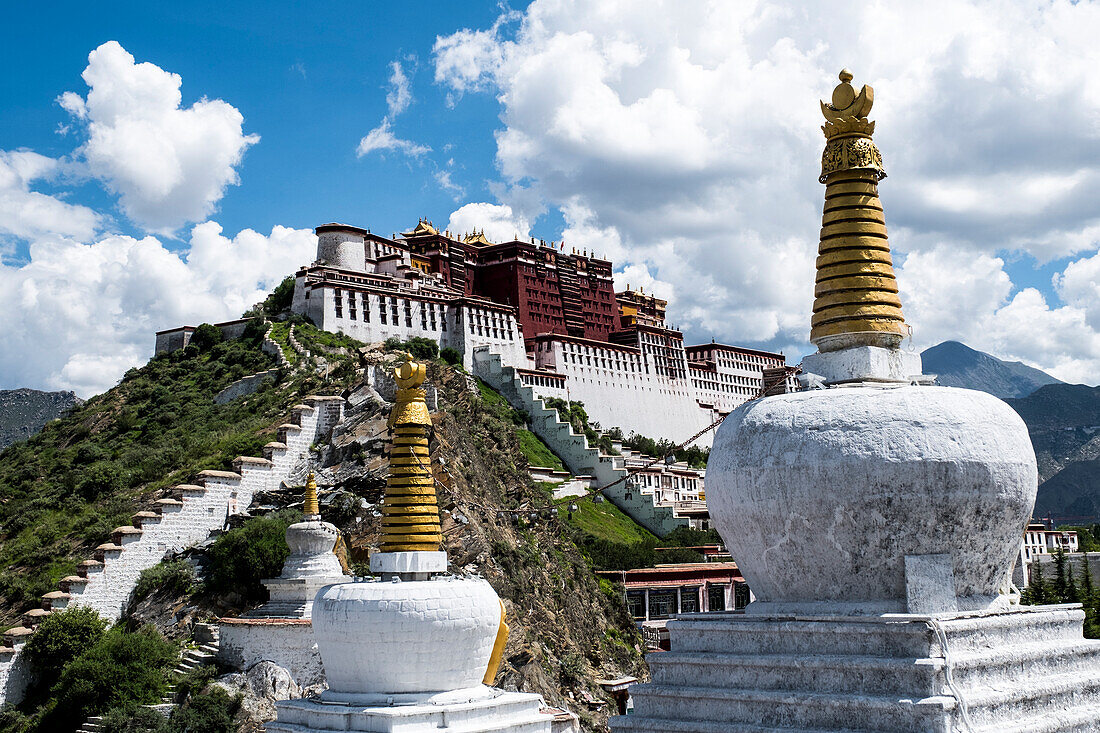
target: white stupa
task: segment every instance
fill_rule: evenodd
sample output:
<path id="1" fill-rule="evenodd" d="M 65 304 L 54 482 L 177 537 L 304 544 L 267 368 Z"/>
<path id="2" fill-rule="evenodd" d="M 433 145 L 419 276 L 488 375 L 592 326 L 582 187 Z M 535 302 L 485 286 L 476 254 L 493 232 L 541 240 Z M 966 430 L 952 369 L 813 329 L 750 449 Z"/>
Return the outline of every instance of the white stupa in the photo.
<path id="1" fill-rule="evenodd" d="M 287 669 L 297 684 L 304 688 L 324 682 L 324 674 L 311 623 L 313 601 L 320 588 L 347 580 L 334 549 L 339 537 L 339 529 L 321 520 L 315 480 L 311 471 L 307 479 L 302 521 L 288 526 L 285 536 L 290 552 L 279 577 L 262 580 L 269 593 L 268 602 L 238 618 L 220 618 L 219 662 L 236 669 L 248 669 L 260 661 L 269 661 Z"/>
<path id="2" fill-rule="evenodd" d="M 550 733 L 552 716 L 541 713 L 542 700 L 538 695 L 503 691 L 489 686 L 495 677 L 507 636 L 503 604 L 485 579 L 447 576 L 447 553 L 439 551 L 442 535 L 428 448 L 431 424 L 422 387 L 426 368 L 408 359 L 394 372 L 399 389 L 390 422 L 394 435 L 383 513 L 383 551 L 371 557 L 371 569 L 380 579 L 330 585 L 319 590 L 313 605 L 313 631 L 324 666 L 328 689 L 318 699 L 278 702 L 278 719 L 265 727 L 269 733 L 344 731 L 423 733 L 443 729 L 457 733 L 489 732 Z"/>
<path id="3" fill-rule="evenodd" d="M 932 386 L 920 374 L 920 356 L 900 348 L 906 329 L 876 184 L 886 175 L 871 136 L 873 91 L 865 85 L 857 95 L 846 69 L 829 105 L 822 101 L 826 139 L 821 178 L 826 188 L 811 337 L 820 352 L 802 361 L 810 382 L 827 388 L 755 400 L 731 413 L 717 433 L 708 466 L 707 491 L 710 514 L 757 598 L 742 614 L 685 615 L 668 624 L 672 651 L 650 656 L 652 683 L 632 688 L 635 715 L 612 719 L 612 730 L 656 733 L 841 732 L 984 732 L 1097 731 L 1100 724 L 1100 642 L 1082 639 L 1083 614 L 1077 605 L 1022 607 L 1008 577 L 1033 505 L 1037 481 L 1035 456 L 1023 421 L 1005 403 L 983 392 Z"/>

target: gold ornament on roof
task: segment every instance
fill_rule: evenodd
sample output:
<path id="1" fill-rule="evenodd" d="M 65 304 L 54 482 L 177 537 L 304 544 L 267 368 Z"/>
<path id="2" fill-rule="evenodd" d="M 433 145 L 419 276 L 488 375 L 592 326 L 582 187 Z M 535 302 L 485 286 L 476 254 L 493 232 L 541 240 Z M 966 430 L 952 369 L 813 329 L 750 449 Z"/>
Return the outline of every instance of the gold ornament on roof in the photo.
<path id="1" fill-rule="evenodd" d="M 305 490 L 303 513 L 307 518 L 320 516 L 317 487 L 314 474 L 311 470 L 308 475 Z"/>
<path id="2" fill-rule="evenodd" d="M 875 123 L 867 119 L 874 101 L 873 89 L 865 84 L 857 95 L 850 82 L 854 76 L 846 68 L 839 73 L 840 83 L 834 90 L 831 103 L 821 102 L 821 109 L 827 121 L 822 128 L 827 140 L 823 154 L 820 181 L 827 184 L 820 240 L 811 334 L 811 340 L 823 352 L 857 345 L 897 347 L 907 333 L 893 269 L 882 204 L 878 197 L 877 185 L 886 175 L 880 153 L 872 141 Z"/>
<path id="3" fill-rule="evenodd" d="M 437 551 L 443 540 L 428 443 L 428 438 L 432 425 L 426 402 L 426 394 L 422 386 L 426 376 L 426 367 L 406 353 L 405 361 L 392 372 L 397 385 L 396 402 L 389 419 L 389 427 L 394 431 L 383 511 L 382 528 L 383 534 L 381 552 Z"/>

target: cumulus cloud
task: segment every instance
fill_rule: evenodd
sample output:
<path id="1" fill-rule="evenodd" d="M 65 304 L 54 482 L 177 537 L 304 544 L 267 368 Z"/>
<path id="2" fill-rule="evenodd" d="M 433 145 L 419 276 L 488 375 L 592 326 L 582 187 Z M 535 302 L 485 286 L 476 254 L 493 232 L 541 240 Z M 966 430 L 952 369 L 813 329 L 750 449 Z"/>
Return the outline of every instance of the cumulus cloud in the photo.
<path id="1" fill-rule="evenodd" d="M 490 29 L 464 29 L 435 41 L 435 78 L 454 99 L 479 90 L 497 96 L 503 125 L 496 135 L 501 188 L 513 195 L 522 190 L 563 212 L 567 241 L 616 252 L 619 280 L 661 288 L 673 298 L 670 316 L 696 338 L 716 337 L 805 353 L 822 193 L 817 177 L 823 140 L 816 99 L 829 97 L 840 67 L 852 66 L 857 82 L 876 86 L 877 141 L 891 176 L 881 186 L 894 248 L 910 275 L 905 282 L 928 291 L 901 293 L 923 347 L 949 336 L 951 320 L 927 305 L 933 297 L 952 297 L 966 318 L 996 332 L 981 342 L 1065 375 L 1100 361 L 1084 340 L 1032 341 L 1057 350 L 1047 353 L 1023 344 L 1030 336 L 1007 317 L 1023 314 L 1042 326 L 1085 324 L 1083 307 L 1018 290 L 1003 269 L 1002 252 L 1026 253 L 1041 261 L 1097 252 L 1100 218 L 1093 199 L 1100 180 L 1100 85 L 1093 71 L 1100 60 L 1100 7 L 1064 2 L 1028 6 L 1010 2 L 846 3 L 680 3 L 658 0 L 627 4 L 535 0 L 515 28 L 499 22 Z M 946 250 L 973 266 L 949 275 L 978 293 L 962 296 L 919 274 L 939 268 Z M 1063 298 L 1084 297 L 1087 265 L 1080 264 L 1060 281 Z"/>
<path id="2" fill-rule="evenodd" d="M 118 43 L 111 40 L 92 51 L 82 77 L 89 88 L 86 99 L 75 92 L 65 92 L 58 101 L 76 120 L 85 124 L 88 138 L 82 150 L 89 172 L 119 197 L 120 207 L 131 220 L 149 231 L 171 233 L 188 222 L 201 221 L 212 213 L 228 187 L 239 182 L 237 168 L 247 147 L 259 141 L 259 136 L 243 133 L 243 116 L 235 107 L 221 100 L 201 99 L 188 107 L 182 107 L 181 78 L 153 64 L 139 63 Z"/>
<path id="3" fill-rule="evenodd" d="M 51 179 L 59 173 L 60 161 L 25 150 L 14 151 L 0 151 L 0 233 L 23 239 L 50 233 L 59 236 L 81 239 L 92 236 L 100 221 L 100 216 L 87 207 L 66 202 L 56 197 L 32 190 L 32 184 L 38 181 Z"/>
<path id="4" fill-rule="evenodd" d="M 169 250 L 155 237 L 104 236 L 88 244 L 46 235 L 30 244 L 30 262 L 20 267 L 0 265 L 0 288 L 5 294 L 4 329 L 0 329 L 0 370 L 5 386 L 38 386 L 53 389 L 71 389 L 85 397 L 111 387 L 127 368 L 144 363 L 152 354 L 155 331 L 176 326 L 236 318 L 278 284 L 285 275 L 312 258 L 317 242 L 311 231 L 275 227 L 268 236 L 247 229 L 230 238 L 223 235 L 219 224 L 209 221 L 193 227 L 185 256 Z"/>
<path id="5" fill-rule="evenodd" d="M 467 203 L 451 214 L 446 229 L 458 236 L 475 231 L 484 231 L 486 237 L 493 242 L 511 241 L 516 238 L 523 239 L 529 237 L 530 223 L 523 215 L 513 211 L 512 206 L 495 204 L 484 202 Z"/>
<path id="6" fill-rule="evenodd" d="M 392 131 L 389 119 L 384 117 L 380 125 L 372 130 L 361 139 L 357 147 L 357 156 L 362 157 L 374 151 L 396 151 L 415 158 L 430 152 L 431 148 L 408 140 L 397 138 Z"/>

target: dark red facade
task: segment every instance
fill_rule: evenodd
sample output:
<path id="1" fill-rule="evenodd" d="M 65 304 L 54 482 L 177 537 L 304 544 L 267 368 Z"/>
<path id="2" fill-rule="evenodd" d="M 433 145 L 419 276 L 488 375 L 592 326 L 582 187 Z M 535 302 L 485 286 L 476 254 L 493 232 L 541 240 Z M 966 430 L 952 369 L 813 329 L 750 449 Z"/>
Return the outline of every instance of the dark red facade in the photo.
<path id="1" fill-rule="evenodd" d="M 446 284 L 467 294 L 515 307 L 524 336 L 529 342 L 540 334 L 551 333 L 604 341 L 617 326 L 619 311 L 613 287 L 611 262 L 568 252 L 539 243 L 517 241 L 495 244 L 478 241 L 459 242 L 439 233 L 405 237 L 411 254 L 428 263 L 429 271 L 439 273 Z"/>

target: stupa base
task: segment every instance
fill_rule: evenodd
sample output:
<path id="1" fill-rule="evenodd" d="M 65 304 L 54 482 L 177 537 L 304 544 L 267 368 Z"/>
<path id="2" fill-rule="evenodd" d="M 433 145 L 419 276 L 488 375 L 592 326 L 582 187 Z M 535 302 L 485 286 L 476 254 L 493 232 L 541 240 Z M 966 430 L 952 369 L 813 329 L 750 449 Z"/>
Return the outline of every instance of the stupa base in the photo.
<path id="1" fill-rule="evenodd" d="M 635 715 L 611 718 L 611 730 L 652 733 L 773 733 L 787 730 L 817 733 L 950 733 L 956 729 L 984 733 L 1052 733 L 1056 731 L 1094 731 L 1100 715 L 1100 642 L 1082 638 L 1083 613 L 1074 605 L 1017 608 L 1011 611 L 957 613 L 932 616 L 893 614 L 874 617 L 841 616 L 809 618 L 711 613 L 681 616 L 668 623 L 671 651 L 649 655 L 652 683 L 631 687 Z"/>
<path id="2" fill-rule="evenodd" d="M 435 701 L 365 707 L 352 704 L 298 699 L 277 702 L 278 720 L 266 725 L 267 733 L 320 733 L 330 731 L 346 731 L 376 733 L 428 733 L 444 729 L 451 733 L 550 733 L 553 716 L 541 713 L 542 699 L 539 695 L 483 688 L 487 694 L 460 702 L 447 702 L 445 697 Z"/>

